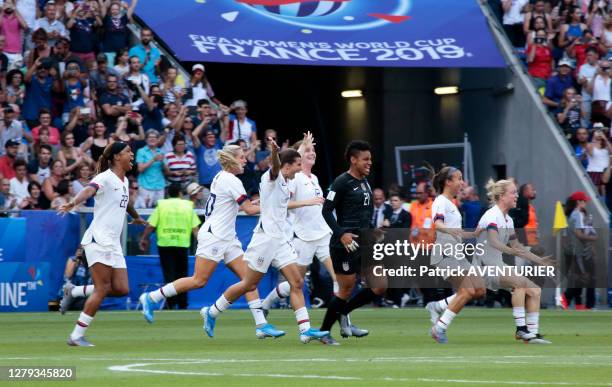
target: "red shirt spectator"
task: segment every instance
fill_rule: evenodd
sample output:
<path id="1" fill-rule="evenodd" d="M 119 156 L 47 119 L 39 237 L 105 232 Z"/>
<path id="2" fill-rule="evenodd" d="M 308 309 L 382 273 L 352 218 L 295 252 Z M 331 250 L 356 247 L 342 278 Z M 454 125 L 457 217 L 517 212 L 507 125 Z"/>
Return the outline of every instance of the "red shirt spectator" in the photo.
<path id="1" fill-rule="evenodd" d="M 15 171 L 13 167 L 16 157 L 19 146 L 19 142 L 12 139 L 6 141 L 5 147 L 6 149 L 6 154 L 0 158 L 0 175 L 5 178 L 8 179 L 15 177 Z"/>
<path id="2" fill-rule="evenodd" d="M 55 146 L 59 145 L 60 141 L 60 134 L 59 130 L 51 125 L 51 115 L 49 111 L 45 109 L 41 109 L 39 116 L 39 120 L 40 126 L 34 127 L 32 130 L 32 135 L 35 142 L 39 141 L 41 127 L 47 127 L 49 130 L 49 143 Z"/>
<path id="3" fill-rule="evenodd" d="M 575 68 L 579 69 L 581 65 L 586 62 L 586 53 L 587 49 L 592 48 L 596 49 L 601 57 L 602 57 L 607 53 L 607 49 L 596 40 L 590 30 L 587 29 L 583 31 L 583 35 L 581 39 L 576 39 L 572 45 L 568 49 L 570 56 L 575 58 L 576 62 Z"/>
<path id="4" fill-rule="evenodd" d="M 546 80 L 552 75 L 552 66 L 553 60 L 552 51 L 549 45 L 541 39 L 546 39 L 544 31 L 544 36 L 540 36 L 540 31 L 538 31 L 538 35 L 534 39 L 534 43 L 529 45 L 527 49 L 528 57 L 528 71 L 531 76 Z"/>

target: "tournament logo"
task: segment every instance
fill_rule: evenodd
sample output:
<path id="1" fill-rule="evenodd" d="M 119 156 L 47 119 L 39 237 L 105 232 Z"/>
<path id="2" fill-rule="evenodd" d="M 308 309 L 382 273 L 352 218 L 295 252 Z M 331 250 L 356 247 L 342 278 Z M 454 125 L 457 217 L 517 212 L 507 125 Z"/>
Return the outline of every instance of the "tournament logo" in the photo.
<path id="1" fill-rule="evenodd" d="M 258 266 L 262 266 L 264 262 L 264 258 L 262 257 L 258 257 L 256 264 Z"/>
<path id="2" fill-rule="evenodd" d="M 352 31 L 376 28 L 393 23 L 402 23 L 410 18 L 408 14 L 411 8 L 411 0 L 374 1 L 354 0 L 234 0 L 249 9 L 271 19 L 307 29 L 317 29 L 341 31 Z"/>

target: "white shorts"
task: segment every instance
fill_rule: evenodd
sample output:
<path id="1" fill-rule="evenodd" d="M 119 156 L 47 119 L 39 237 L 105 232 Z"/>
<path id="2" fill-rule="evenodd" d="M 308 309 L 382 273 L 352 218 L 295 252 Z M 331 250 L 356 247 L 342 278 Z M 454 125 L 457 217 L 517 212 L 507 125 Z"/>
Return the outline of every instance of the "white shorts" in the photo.
<path id="1" fill-rule="evenodd" d="M 330 257 L 330 248 L 329 248 L 331 236 L 332 235 L 328 234 L 319 239 L 311 241 L 305 241 L 296 236 L 293 238 L 292 242 L 297 254 L 297 264 L 304 266 L 308 266 L 313 263 L 313 258 L 315 255 L 320 262 Z"/>
<path id="2" fill-rule="evenodd" d="M 266 273 L 271 265 L 279 270 L 292 263 L 296 263 L 297 258 L 297 254 L 290 241 L 272 237 L 262 232 L 254 232 L 251 240 L 245 253 L 245 260 L 251 269 L 262 273 Z"/>
<path id="3" fill-rule="evenodd" d="M 138 198 L 145 204 L 146 208 L 152 208 L 156 207 L 157 201 L 163 199 L 165 194 L 164 189 L 156 190 L 148 190 L 140 187 L 138 191 Z"/>
<path id="4" fill-rule="evenodd" d="M 127 268 L 125 258 L 121 249 L 119 246 L 103 246 L 93 242 L 83 246 L 85 253 L 88 265 L 90 267 L 96 263 L 100 263 L 115 269 L 123 269 Z"/>
<path id="5" fill-rule="evenodd" d="M 223 240 L 208 232 L 198 233 L 198 243 L 196 251 L 196 257 L 208 259 L 219 263 L 222 259 L 226 265 L 227 264 L 244 254 L 241 243 L 238 239 L 230 240 Z"/>

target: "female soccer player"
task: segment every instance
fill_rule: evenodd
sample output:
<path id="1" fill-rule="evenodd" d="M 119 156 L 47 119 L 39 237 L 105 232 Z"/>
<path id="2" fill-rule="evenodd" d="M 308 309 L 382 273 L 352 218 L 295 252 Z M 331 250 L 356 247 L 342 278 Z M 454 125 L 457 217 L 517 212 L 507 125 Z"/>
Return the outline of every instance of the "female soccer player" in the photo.
<path id="1" fill-rule="evenodd" d="M 134 156 L 130 148 L 126 143 L 119 141 L 107 145 L 98 161 L 97 174 L 87 186 L 71 201 L 59 207 L 59 214 L 65 214 L 94 195 L 95 199 L 93 220 L 83 237 L 81 244 L 83 245 L 94 284 L 94 289 L 77 321 L 76 325 L 67 342 L 70 346 L 94 346 L 84 338 L 85 332 L 91 323 L 101 303 L 106 296 L 120 297 L 126 295 L 129 291 L 126 264 L 120 241 L 121 232 L 123 228 L 126 211 L 133 217 L 133 224 L 147 224 L 129 204 L 129 188 L 126 173 L 132 169 Z"/>
<path id="2" fill-rule="evenodd" d="M 302 157 L 302 171 L 297 173 L 294 179 L 289 182 L 292 200 L 287 207 L 291 210 L 289 217 L 293 230 L 292 243 L 298 255 L 297 265 L 303 279 L 315 255 L 325 267 L 329 273 L 334 284 L 334 292 L 337 292 L 337 285 L 329 251 L 329 245 L 331 234 L 331 230 L 322 216 L 321 205 L 324 201 L 322 190 L 318 182 L 317 176 L 311 172 L 316 160 L 315 145 L 313 135 L 309 132 L 304 135 L 304 139 L 294 147 Z M 263 307 L 265 314 L 278 299 L 288 297 L 290 293 L 290 286 L 288 281 L 284 281 L 276 286 L 263 301 Z M 315 204 L 298 208 L 301 204 Z"/>
<path id="3" fill-rule="evenodd" d="M 210 195 L 205 207 L 206 220 L 198 234 L 198 244 L 194 272 L 192 276 L 181 278 L 152 292 L 141 294 L 140 299 L 143 309 L 142 314 L 149 323 L 153 322 L 153 304 L 170 297 L 203 287 L 215 270 L 219 262 L 223 260 L 226 266 L 236 274 L 240 279 L 244 279 L 247 269 L 247 265 L 243 258 L 242 246 L 236 235 L 235 224 L 239 209 L 249 215 L 258 214 L 260 210 L 259 206 L 253 204 L 247 197 L 242 182 L 235 176 L 243 173 L 246 162 L 246 157 L 241 147 L 236 145 L 228 145 L 218 152 L 218 157 L 223 170 L 216 175 L 211 184 Z M 256 324 L 256 336 L 261 339 L 268 337 L 275 337 L 284 336 L 284 332 L 275 329 L 265 318 L 257 289 L 245 294 Z"/>
<path id="4" fill-rule="evenodd" d="M 502 253 L 520 257 L 539 265 L 549 265 L 553 263 L 549 257 L 540 257 L 530 252 L 528 248 L 522 245 L 515 236 L 513 219 L 508 216 L 509 210 L 516 207 L 518 192 L 514 183 L 509 180 L 500 180 L 496 182 L 490 180 L 486 186 L 488 198 L 494 205 L 482 215 L 477 228 L 488 230 L 479 237 L 484 249 L 483 254 L 475 258 L 474 265 L 480 264 L 484 266 L 503 267 L 508 266 L 503 262 Z M 513 314 L 516 325 L 516 340 L 523 340 L 527 343 L 550 344 L 538 333 L 539 325 L 539 314 L 541 291 L 540 287 L 524 276 L 510 275 L 488 276 L 485 280 L 487 287 L 492 290 L 503 289 L 512 289 L 512 298 Z"/>
<path id="5" fill-rule="evenodd" d="M 462 230 L 462 215 L 452 200 L 456 197 L 464 183 L 461 171 L 451 166 L 447 166 L 441 169 L 433 180 L 433 185 L 438 194 L 432 205 L 432 218 L 436 231 L 436 240 L 435 244 L 445 246 L 449 245 L 458 247 L 457 245 L 462 243 L 463 238 L 474 238 L 479 232 L 467 232 Z M 431 337 L 439 343 L 448 343 L 446 332 L 454 318 L 470 300 L 483 297 L 486 292 L 482 278 L 467 276 L 449 276 L 444 279 L 449 281 L 457 291 L 454 295 L 436 303 L 430 303 L 426 306 L 435 322 L 430 331 Z M 444 256 L 439 250 L 434 248 L 431 257 L 431 264 L 442 269 L 452 269 L 457 268 L 467 270 L 472 266 L 466 259 L 453 256 Z M 443 310 L 440 306 L 444 304 L 449 306 Z"/>

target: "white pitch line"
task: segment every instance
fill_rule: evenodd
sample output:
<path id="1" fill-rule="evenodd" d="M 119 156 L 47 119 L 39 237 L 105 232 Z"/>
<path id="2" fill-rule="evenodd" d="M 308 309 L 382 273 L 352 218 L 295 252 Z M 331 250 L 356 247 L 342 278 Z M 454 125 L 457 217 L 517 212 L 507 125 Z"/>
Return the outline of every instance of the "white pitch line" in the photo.
<path id="1" fill-rule="evenodd" d="M 607 383 L 563 382 L 555 382 L 533 381 L 498 381 L 476 380 L 452 379 L 417 378 L 418 381 L 427 382 L 454 383 L 477 384 L 492 384 L 497 385 L 501 384 L 506 385 L 556 385 L 565 386 L 563 385 L 572 386 L 612 386 L 612 383 Z"/>

